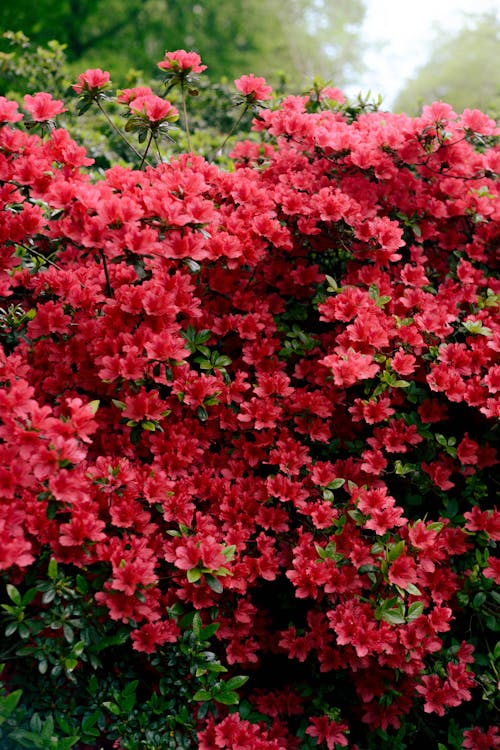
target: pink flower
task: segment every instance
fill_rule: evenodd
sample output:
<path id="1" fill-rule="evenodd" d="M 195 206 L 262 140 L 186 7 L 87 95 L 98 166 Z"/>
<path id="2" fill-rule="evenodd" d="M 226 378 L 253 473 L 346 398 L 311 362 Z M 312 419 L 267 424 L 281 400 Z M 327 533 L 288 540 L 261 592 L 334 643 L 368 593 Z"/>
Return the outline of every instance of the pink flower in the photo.
<path id="1" fill-rule="evenodd" d="M 312 717 L 309 726 L 306 731 L 307 734 L 317 738 L 318 745 L 325 741 L 329 750 L 334 750 L 335 744 L 344 747 L 348 745 L 348 741 L 345 735 L 346 730 L 348 729 L 347 724 L 329 720 L 327 716 Z"/>
<path id="2" fill-rule="evenodd" d="M 342 104 L 346 101 L 345 97 L 341 91 L 337 88 L 327 86 L 321 90 L 320 95 L 320 99 L 328 99 L 337 102 L 338 104 Z"/>
<path id="3" fill-rule="evenodd" d="M 40 92 L 32 96 L 28 94 L 24 96 L 24 107 L 36 122 L 43 122 L 49 120 L 67 110 L 62 101 L 52 99 L 50 93 Z"/>
<path id="4" fill-rule="evenodd" d="M 23 115 L 17 111 L 18 109 L 18 103 L 9 100 L 2 96 L 0 96 L 0 123 L 5 122 L 16 122 L 22 119 Z"/>
<path id="5" fill-rule="evenodd" d="M 182 49 L 171 52 L 166 52 L 164 60 L 158 63 L 158 67 L 161 69 L 168 70 L 179 74 L 200 73 L 204 71 L 208 66 L 201 64 L 201 57 L 195 52 L 188 52 Z"/>
<path id="6" fill-rule="evenodd" d="M 147 653 L 153 653 L 157 647 L 167 643 L 172 643 L 176 641 L 179 635 L 179 630 L 177 626 L 174 622 L 155 621 L 146 623 L 132 632 L 131 637 L 133 644 L 133 648 L 137 651 Z"/>
<path id="7" fill-rule="evenodd" d="M 464 739 L 462 745 L 463 748 L 467 748 L 469 750 L 495 750 L 500 747 L 500 739 L 497 726 L 491 726 L 484 732 L 478 727 L 473 727 L 472 729 L 464 731 Z"/>
<path id="8" fill-rule="evenodd" d="M 263 101 L 271 98 L 272 94 L 272 88 L 266 84 L 264 77 L 257 77 L 252 74 L 249 75 L 245 75 L 234 81 L 236 88 L 246 97 L 248 101 Z"/>
<path id="9" fill-rule="evenodd" d="M 82 94 L 84 92 L 95 94 L 106 87 L 110 80 L 110 74 L 107 72 L 100 69 L 89 69 L 82 73 L 78 76 L 77 83 L 72 85 L 73 90 L 78 94 Z"/>
<path id="10" fill-rule="evenodd" d="M 177 118 L 178 114 L 178 110 L 168 101 L 161 98 L 153 94 L 145 96 L 139 96 L 131 101 L 130 105 L 130 109 L 145 115 L 151 123 L 158 124 L 165 121 L 171 121 Z"/>
<path id="11" fill-rule="evenodd" d="M 490 553 L 488 560 L 488 566 L 482 570 L 484 577 L 489 578 L 494 580 L 497 585 L 500 585 L 500 558 L 493 557 Z"/>
<path id="12" fill-rule="evenodd" d="M 119 103 L 126 104 L 130 104 L 134 100 L 139 97 L 143 97 L 153 95 L 153 92 L 150 87 L 144 86 L 140 87 L 136 87 L 123 89 L 117 97 L 116 100 Z"/>

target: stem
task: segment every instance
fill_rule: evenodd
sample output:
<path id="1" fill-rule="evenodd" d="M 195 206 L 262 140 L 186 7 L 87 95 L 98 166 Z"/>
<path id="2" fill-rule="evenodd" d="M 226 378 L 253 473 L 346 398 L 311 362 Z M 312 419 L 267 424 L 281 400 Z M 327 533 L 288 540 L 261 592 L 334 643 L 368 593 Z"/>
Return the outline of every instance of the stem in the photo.
<path id="1" fill-rule="evenodd" d="M 159 163 L 163 163 L 163 160 L 161 152 L 159 147 L 158 140 L 156 137 L 155 139 L 154 139 L 157 152 L 159 161 Z"/>
<path id="2" fill-rule="evenodd" d="M 102 106 L 99 100 L 95 99 L 97 105 L 99 109 L 106 119 L 108 123 L 117 134 L 127 145 L 136 155 L 141 160 L 141 169 L 144 162 L 144 157 L 133 145 L 113 122 L 109 115 Z M 147 162 L 148 166 L 151 165 Z"/>
<path id="3" fill-rule="evenodd" d="M 106 295 L 110 298 L 114 297 L 113 291 L 110 280 L 108 268 L 106 258 L 104 252 L 102 248 L 100 248 L 99 253 L 103 263 L 103 267 L 106 281 Z"/>
<path id="4" fill-rule="evenodd" d="M 141 171 L 142 169 L 144 164 L 146 160 L 146 157 L 148 153 L 153 137 L 153 131 L 151 130 L 144 154 L 141 161 L 139 168 Z"/>
<path id="5" fill-rule="evenodd" d="M 231 128 L 231 129 L 224 140 L 222 144 L 216 153 L 216 155 L 221 155 L 226 144 L 229 139 L 239 125 L 248 110 L 248 104 L 245 105 L 240 115 Z"/>
<path id="6" fill-rule="evenodd" d="M 184 122 L 187 139 L 188 148 L 189 152 L 192 152 L 192 147 L 190 137 L 189 124 L 187 110 L 185 92 L 185 83 L 183 79 L 181 82 L 181 93 L 183 113 Z"/>

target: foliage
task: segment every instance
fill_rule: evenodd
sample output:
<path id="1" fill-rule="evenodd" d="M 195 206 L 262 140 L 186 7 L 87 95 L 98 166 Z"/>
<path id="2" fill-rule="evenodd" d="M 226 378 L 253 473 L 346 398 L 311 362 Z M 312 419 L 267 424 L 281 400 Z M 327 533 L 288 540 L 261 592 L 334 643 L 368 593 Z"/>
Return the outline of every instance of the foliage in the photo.
<path id="1" fill-rule="evenodd" d="M 134 87 L 113 96 L 107 72 L 92 68 L 72 84 L 82 116 L 116 106 L 128 124 L 139 113 L 143 119 L 128 129 L 134 168 L 115 165 L 99 176 L 83 148 L 55 123 L 68 107 L 45 92 L 23 98 L 24 124 L 16 102 L 0 97 L 0 262 L 0 487 L 0 550 L 3 683 L 0 692 L 0 737 L 3 748 L 63 748 L 302 750 L 321 748 L 498 748 L 498 729 L 491 725 L 498 682 L 498 512 L 491 501 L 498 489 L 498 419 L 500 411 L 498 236 L 500 151 L 495 123 L 474 109 L 458 118 L 446 104 L 434 103 L 417 118 L 380 112 L 370 102 L 346 103 L 340 91 L 316 82 L 308 96 L 289 96 L 275 106 L 264 80 L 247 75 L 236 81 L 240 117 L 253 111 L 253 139 L 234 144 L 226 168 L 190 152 L 163 162 L 153 147 L 173 118 L 172 106 L 149 89 Z M 182 116 L 188 93 L 179 85 Z"/>
<path id="2" fill-rule="evenodd" d="M 489 113 L 492 117 L 500 118 L 500 23 L 500 18 L 498 14 L 491 13 L 480 16 L 472 16 L 460 31 L 453 35 L 441 32 L 435 44 L 428 61 L 405 86 L 399 95 L 394 106 L 395 111 L 405 111 L 411 114 L 416 114 L 423 104 L 427 104 L 437 99 L 448 101 L 458 113 L 467 108 L 477 108 Z"/>
<path id="3" fill-rule="evenodd" d="M 210 77 L 215 81 L 225 76 L 235 78 L 250 69 L 259 75 L 288 69 L 294 78 L 302 81 L 316 72 L 342 83 L 360 66 L 359 30 L 364 16 L 364 3 L 360 0 L 338 0 L 334 3 L 316 2 L 309 0 L 247 0 L 239 4 L 210 0 L 189 3 L 177 0 L 65 0 L 55 3 L 50 0 L 19 0 L 15 5 L 3 3 L 0 9 L 0 29 L 21 29 L 38 44 L 44 45 L 55 38 L 65 45 L 71 62 L 90 67 L 105 66 L 122 79 L 129 68 L 144 70 L 148 79 L 153 72 L 151 61 L 162 57 L 167 47 L 203 50 Z"/>

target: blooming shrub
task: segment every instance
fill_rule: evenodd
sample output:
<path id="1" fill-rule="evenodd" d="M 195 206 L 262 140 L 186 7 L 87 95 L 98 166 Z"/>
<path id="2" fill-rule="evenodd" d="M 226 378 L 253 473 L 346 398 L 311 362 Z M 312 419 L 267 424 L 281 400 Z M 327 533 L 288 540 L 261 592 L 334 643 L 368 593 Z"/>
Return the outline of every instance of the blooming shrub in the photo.
<path id="1" fill-rule="evenodd" d="M 236 144 L 231 172 L 191 153 L 138 171 L 115 165 L 100 179 L 90 179 L 87 153 L 63 129 L 49 128 L 46 138 L 23 131 L 16 105 L 0 97 L 1 258 L 0 445 L 0 568 L 3 572 L 4 682 L 0 729 L 7 747 L 232 748 L 264 749 L 413 747 L 422 740 L 469 748 L 498 748 L 498 731 L 490 724 L 498 677 L 495 646 L 500 516 L 496 508 L 500 398 L 498 132 L 494 123 L 476 110 L 457 116 L 446 104 L 434 103 L 415 119 L 383 112 L 356 112 L 331 88 L 324 97 L 289 96 L 276 108 L 259 110 L 253 126 L 263 141 Z M 140 116 L 139 142 L 169 120 L 174 110 L 147 90 L 120 94 L 130 119 Z M 107 73 L 97 70 L 82 74 L 75 85 L 82 111 L 110 88 Z M 236 83 L 246 105 L 270 96 L 265 81 L 247 76 Z M 180 50 L 160 64 L 172 74 L 198 72 L 201 61 Z M 63 105 L 39 94 L 25 103 L 31 117 L 64 111 Z"/>

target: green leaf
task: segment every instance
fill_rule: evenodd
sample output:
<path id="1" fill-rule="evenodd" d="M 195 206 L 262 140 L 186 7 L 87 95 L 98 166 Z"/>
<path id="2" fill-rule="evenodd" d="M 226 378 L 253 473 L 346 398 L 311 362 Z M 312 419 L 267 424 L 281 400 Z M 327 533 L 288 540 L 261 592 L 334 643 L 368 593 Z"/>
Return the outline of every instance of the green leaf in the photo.
<path id="1" fill-rule="evenodd" d="M 22 599 L 21 595 L 19 591 L 15 586 L 11 584 L 7 584 L 6 587 L 7 593 L 10 599 L 18 606 L 22 606 Z"/>
<path id="2" fill-rule="evenodd" d="M 5 636 L 8 637 L 12 635 L 17 631 L 18 627 L 18 623 L 16 622 L 10 622 L 5 628 Z"/>
<path id="3" fill-rule="evenodd" d="M 111 701 L 106 701 L 102 703 L 102 706 L 108 710 L 111 713 L 117 716 L 121 713 L 120 707 L 115 703 Z"/>
<path id="4" fill-rule="evenodd" d="M 235 676 L 229 679 L 225 684 L 226 689 L 233 690 L 237 690 L 248 681 L 249 677 L 241 675 L 239 676 Z"/>
<path id="5" fill-rule="evenodd" d="M 337 478 L 330 482 L 327 486 L 327 488 L 331 490 L 335 490 L 340 488 L 341 487 L 345 484 L 345 479 L 343 478 Z"/>
<path id="6" fill-rule="evenodd" d="M 199 640 L 201 639 L 203 626 L 200 614 L 196 612 L 193 617 L 192 627 L 195 637 Z"/>
<path id="7" fill-rule="evenodd" d="M 58 566 L 57 561 L 53 558 L 49 561 L 48 570 L 48 575 L 49 579 L 53 581 L 57 578 L 58 574 Z"/>
<path id="8" fill-rule="evenodd" d="M 212 696 L 211 693 L 206 690 L 202 689 L 196 692 L 193 696 L 193 700 L 198 701 L 207 701 L 211 700 Z"/>
<path id="9" fill-rule="evenodd" d="M 387 559 L 390 563 L 400 557 L 403 552 L 405 548 L 405 543 L 403 540 L 391 546 L 388 552 Z"/>
<path id="10" fill-rule="evenodd" d="M 206 409 L 202 406 L 197 407 L 197 415 L 199 420 L 203 422 L 207 421 L 208 417 L 208 413 Z"/>
<path id="11" fill-rule="evenodd" d="M 38 591 L 36 588 L 32 588 L 25 592 L 25 593 L 22 598 L 22 603 L 23 607 L 26 606 L 31 603 L 38 593 Z"/>
<path id="12" fill-rule="evenodd" d="M 66 623 L 63 626 L 63 632 L 65 639 L 68 643 L 72 643 L 74 639 L 74 632 L 71 626 Z"/>
<path id="13" fill-rule="evenodd" d="M 21 638 L 25 639 L 29 638 L 30 634 L 30 630 L 28 626 L 24 623 L 20 623 L 18 627 L 18 631 Z"/>
<path id="14" fill-rule="evenodd" d="M 412 621 L 416 619 L 423 613 L 424 605 L 422 601 L 418 601 L 411 604 L 408 609 L 407 621 Z"/>
<path id="15" fill-rule="evenodd" d="M 91 412 L 95 415 L 98 409 L 100 404 L 100 400 L 94 400 L 90 402 L 86 405 L 91 409 Z"/>
<path id="16" fill-rule="evenodd" d="M 239 702 L 239 695 L 235 692 L 229 691 L 231 692 L 224 692 L 217 694 L 219 695 L 214 696 L 214 700 L 219 703 L 226 705 L 237 705 Z"/>
<path id="17" fill-rule="evenodd" d="M 85 718 L 82 722 L 82 727 L 83 731 L 88 732 L 95 726 L 98 720 L 100 713 L 99 709 Z"/>
<path id="18" fill-rule="evenodd" d="M 407 592 L 411 594 L 416 596 L 420 596 L 421 594 L 420 590 L 413 584 L 412 583 L 408 583 L 407 585 L 403 587 Z"/>
<path id="19" fill-rule="evenodd" d="M 382 615 L 382 619 L 383 619 L 390 624 L 405 624 L 405 618 L 399 609 L 391 609 L 386 611 Z"/>
<path id="20" fill-rule="evenodd" d="M 79 593 L 86 594 L 88 591 L 88 584 L 86 580 L 82 575 L 78 574 L 76 577 L 76 588 Z"/>
<path id="21" fill-rule="evenodd" d="M 201 576 L 201 571 L 197 568 L 195 567 L 188 570 L 186 575 L 189 583 L 195 583 L 200 580 Z"/>
<path id="22" fill-rule="evenodd" d="M 22 695 L 22 689 L 17 689 L 8 695 L 0 698 L 0 725 L 5 722 L 14 711 Z"/>
<path id="23" fill-rule="evenodd" d="M 42 597 L 42 601 L 44 604 L 48 604 L 54 600 L 56 595 L 56 593 L 55 589 L 51 588 L 50 588 L 43 593 Z"/>
<path id="24" fill-rule="evenodd" d="M 208 585 L 212 591 L 219 594 L 223 592 L 223 585 L 217 578 L 207 573 L 205 575 L 205 579 Z"/>
<path id="25" fill-rule="evenodd" d="M 220 626 L 220 623 L 215 622 L 210 624 L 203 628 L 200 638 L 202 640 L 207 640 L 213 636 L 216 633 Z"/>

